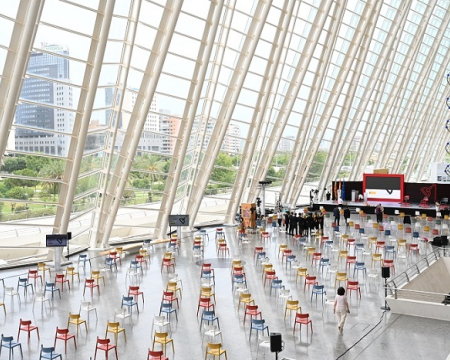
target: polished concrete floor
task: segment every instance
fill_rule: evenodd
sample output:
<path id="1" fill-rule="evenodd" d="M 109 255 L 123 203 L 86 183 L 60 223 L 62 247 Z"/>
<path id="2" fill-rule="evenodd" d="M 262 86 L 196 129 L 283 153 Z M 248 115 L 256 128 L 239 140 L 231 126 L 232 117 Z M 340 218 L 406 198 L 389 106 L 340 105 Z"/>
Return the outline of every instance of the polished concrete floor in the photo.
<path id="1" fill-rule="evenodd" d="M 205 357 L 199 318 L 196 314 L 199 295 L 201 261 L 212 263 L 215 273 L 216 311 L 223 336 L 223 348 L 227 351 L 228 359 L 275 359 L 275 355 L 261 345 L 257 356 L 256 332 L 249 341 L 250 322 L 243 323 L 244 310 L 237 311 L 238 294 L 233 294 L 230 273 L 232 257 L 243 260 L 247 281 L 247 286 L 262 313 L 270 332 L 281 332 L 285 346 L 278 359 L 310 359 L 446 359 L 450 351 L 450 324 L 446 322 L 395 315 L 380 309 L 383 304 L 383 291 L 381 275 L 369 281 L 359 275 L 362 297 L 360 301 L 354 292 L 349 299 L 351 311 L 348 317 L 343 334 L 338 333 L 331 302 L 322 307 L 320 298 L 311 302 L 311 294 L 300 281 L 296 284 L 295 270 L 287 269 L 278 253 L 278 245 L 287 242 L 301 264 L 308 266 L 310 274 L 317 274 L 319 284 L 325 284 L 328 298 L 333 299 L 335 294 L 334 278 L 325 272 L 321 274 L 318 268 L 312 268 L 302 251 L 293 246 L 291 237 L 280 231 L 270 232 L 270 240 L 262 244 L 257 235 L 248 235 L 249 243 L 238 243 L 235 227 L 224 227 L 227 243 L 230 249 L 230 258 L 217 258 L 215 240 L 215 228 L 208 229 L 210 241 L 205 243 L 204 260 L 192 259 L 192 235 L 185 234 L 181 244 L 175 270 L 182 282 L 183 291 L 177 320 L 171 315 L 171 323 L 175 352 L 168 346 L 166 355 L 171 359 L 201 359 Z M 0 332 L 16 339 L 20 319 L 29 319 L 39 327 L 40 339 L 33 332 L 28 344 L 24 332 L 20 336 L 25 359 L 39 359 L 40 345 L 53 346 L 56 326 L 67 328 L 68 312 L 77 313 L 83 296 L 84 279 L 91 274 L 88 267 L 85 272 L 80 268 L 81 282 L 72 284 L 69 292 L 66 286 L 60 300 L 56 292 L 50 308 L 46 302 L 42 315 L 38 302 L 33 312 L 33 296 L 30 291 L 26 297 L 20 288 L 21 304 L 7 296 L 5 300 L 7 313 L 5 317 L 0 307 Z M 168 274 L 165 269 L 161 274 L 161 260 L 165 249 L 162 245 L 153 253 L 150 267 L 144 270 L 139 284 L 144 293 L 145 303 L 139 298 L 139 314 L 133 309 L 132 317 L 125 320 L 127 343 L 120 333 L 117 346 L 119 359 L 146 359 L 148 348 L 152 346 L 152 322 L 154 314 L 158 314 L 163 290 L 168 280 Z M 126 294 L 130 281 L 125 274 L 133 254 L 123 259 L 117 273 L 105 272 L 106 285 L 100 284 L 100 296 L 95 290 L 93 298 L 87 290 L 84 300 L 89 301 L 97 308 L 98 318 L 91 312 L 87 332 L 81 326 L 77 339 L 78 350 L 74 348 L 73 342 L 69 342 L 66 356 L 62 342 L 57 343 L 56 349 L 66 359 L 93 359 L 97 337 L 105 337 L 106 323 L 114 319 L 114 310 L 121 307 L 121 297 Z M 265 250 L 278 275 L 295 299 L 299 299 L 303 313 L 309 313 L 313 324 L 313 333 L 307 332 L 304 326 L 293 335 L 293 315 L 284 319 L 284 305 L 273 292 L 271 296 L 269 286 L 263 287 L 260 267 L 254 263 L 254 247 L 261 244 L 265 245 Z M 3 270 L 0 276 L 7 286 L 16 286 L 19 274 L 25 275 L 29 269 Z M 396 261 L 397 273 L 408 266 L 408 259 L 400 258 Z M 92 259 L 92 269 L 103 268 L 103 257 Z M 7 349 L 3 349 L 0 359 L 7 359 Z M 101 351 L 96 357 L 104 360 L 105 354 Z M 16 350 L 14 359 L 20 359 L 20 352 Z M 336 265 L 335 254 L 331 258 L 331 263 Z M 90 252 L 90 257 L 96 257 L 96 252 Z M 82 318 L 86 319 L 86 314 L 82 311 Z"/>

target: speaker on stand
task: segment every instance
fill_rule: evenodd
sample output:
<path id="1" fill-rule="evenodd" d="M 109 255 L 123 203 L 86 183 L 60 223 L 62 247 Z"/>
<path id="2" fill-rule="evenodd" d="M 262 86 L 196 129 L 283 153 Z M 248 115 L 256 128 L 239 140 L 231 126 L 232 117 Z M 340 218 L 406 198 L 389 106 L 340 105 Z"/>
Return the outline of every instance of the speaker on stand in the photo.
<path id="1" fill-rule="evenodd" d="M 384 278 L 385 297 L 385 302 L 384 306 L 381 307 L 381 309 L 386 311 L 390 311 L 390 309 L 387 303 L 387 299 L 386 301 L 387 295 L 387 280 L 390 276 L 390 267 L 386 266 L 383 266 L 382 269 L 382 273 L 381 271 L 382 278 Z"/>
<path id="2" fill-rule="evenodd" d="M 278 353 L 282 351 L 283 350 L 282 343 L 282 334 L 280 333 L 275 333 L 271 332 L 270 335 L 270 351 L 276 353 L 276 360 L 278 359 Z"/>

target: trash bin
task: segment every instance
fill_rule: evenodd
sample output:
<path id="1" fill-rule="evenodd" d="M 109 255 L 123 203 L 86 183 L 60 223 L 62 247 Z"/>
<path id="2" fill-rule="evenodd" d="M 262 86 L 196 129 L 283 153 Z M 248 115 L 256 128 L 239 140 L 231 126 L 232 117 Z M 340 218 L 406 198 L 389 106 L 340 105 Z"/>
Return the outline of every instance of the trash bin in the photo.
<path id="1" fill-rule="evenodd" d="M 356 202 L 358 200 L 359 192 L 358 190 L 352 190 L 351 195 L 351 200 L 352 202 Z"/>

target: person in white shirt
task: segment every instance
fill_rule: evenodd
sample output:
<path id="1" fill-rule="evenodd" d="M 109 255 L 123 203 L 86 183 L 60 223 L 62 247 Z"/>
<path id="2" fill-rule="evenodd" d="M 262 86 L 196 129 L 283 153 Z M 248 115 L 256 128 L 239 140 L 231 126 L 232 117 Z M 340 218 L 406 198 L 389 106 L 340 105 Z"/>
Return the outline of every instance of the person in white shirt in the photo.
<path id="1" fill-rule="evenodd" d="M 339 333 L 343 334 L 343 329 L 347 315 L 349 312 L 350 314 L 349 306 L 346 295 L 345 294 L 345 290 L 342 286 L 337 289 L 337 294 L 335 298 L 334 307 L 334 312 L 337 316 L 338 320 L 338 329 Z"/>

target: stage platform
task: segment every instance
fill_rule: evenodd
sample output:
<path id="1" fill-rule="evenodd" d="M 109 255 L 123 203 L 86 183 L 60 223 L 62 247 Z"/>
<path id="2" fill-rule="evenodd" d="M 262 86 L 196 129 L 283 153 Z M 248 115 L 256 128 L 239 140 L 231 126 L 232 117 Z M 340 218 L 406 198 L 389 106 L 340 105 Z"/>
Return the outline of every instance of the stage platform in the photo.
<path id="1" fill-rule="evenodd" d="M 347 201 L 341 206 L 348 206 L 352 213 L 356 213 L 356 209 L 358 208 L 362 210 L 367 214 L 374 214 L 376 205 L 380 203 L 384 209 L 384 213 L 388 215 L 395 215 L 395 211 L 404 212 L 406 215 L 415 216 L 417 211 L 427 216 L 436 217 L 436 208 L 434 204 L 427 207 L 419 206 L 419 203 L 414 203 L 404 204 L 397 202 L 386 202 L 368 201 L 368 203 Z M 331 201 L 325 201 L 314 203 L 314 210 L 319 210 L 321 206 L 328 212 L 332 212 L 334 208 L 338 205 L 337 201 L 329 200 Z M 442 219 L 445 215 L 449 215 L 449 210 L 447 206 L 446 208 L 440 209 Z"/>

